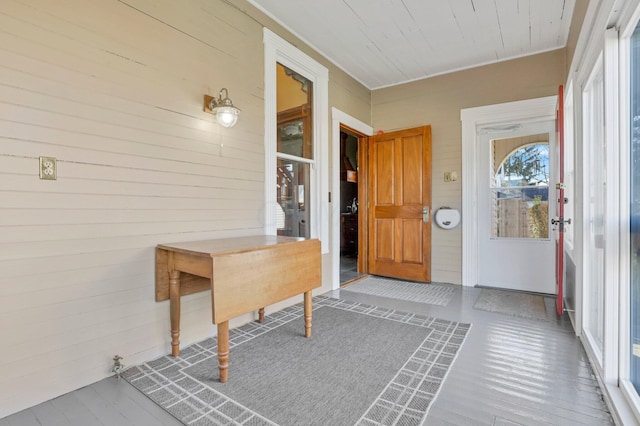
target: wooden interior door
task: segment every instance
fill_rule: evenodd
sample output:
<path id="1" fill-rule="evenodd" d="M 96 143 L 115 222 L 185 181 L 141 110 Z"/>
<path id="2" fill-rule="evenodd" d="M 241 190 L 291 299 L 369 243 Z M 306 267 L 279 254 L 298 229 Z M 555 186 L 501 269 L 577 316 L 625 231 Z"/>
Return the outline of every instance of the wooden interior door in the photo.
<path id="1" fill-rule="evenodd" d="M 368 226 L 369 230 L 368 243 L 369 274 L 426 282 L 431 282 L 431 126 L 420 127 L 376 135 L 369 140 L 369 191 Z"/>

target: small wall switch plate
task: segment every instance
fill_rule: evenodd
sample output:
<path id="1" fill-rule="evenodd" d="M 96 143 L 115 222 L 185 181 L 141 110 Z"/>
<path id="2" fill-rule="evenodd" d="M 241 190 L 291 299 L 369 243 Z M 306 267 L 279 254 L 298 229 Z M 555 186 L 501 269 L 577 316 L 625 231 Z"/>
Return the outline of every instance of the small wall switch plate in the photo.
<path id="1" fill-rule="evenodd" d="M 39 157 L 39 175 L 40 179 L 49 180 L 57 180 L 57 162 L 56 158 L 48 157 Z"/>
<path id="2" fill-rule="evenodd" d="M 449 172 L 444 172 L 444 182 L 451 182 L 452 178 L 451 180 L 451 173 Z"/>
<path id="3" fill-rule="evenodd" d="M 453 171 L 451 172 L 450 173 L 451 181 L 457 181 L 458 178 L 457 173 L 458 172 Z"/>

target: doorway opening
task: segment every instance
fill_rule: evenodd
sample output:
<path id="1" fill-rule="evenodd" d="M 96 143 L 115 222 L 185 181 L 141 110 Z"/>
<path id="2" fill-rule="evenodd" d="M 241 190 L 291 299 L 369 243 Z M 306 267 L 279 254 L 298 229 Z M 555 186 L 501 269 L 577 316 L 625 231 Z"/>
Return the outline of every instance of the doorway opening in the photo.
<path id="1" fill-rule="evenodd" d="M 430 283 L 431 235 L 430 208 L 431 192 L 431 127 L 427 126 L 384 133 L 371 137 L 340 124 L 333 135 L 343 143 L 334 145 L 334 159 L 336 189 L 341 195 L 335 199 L 334 208 L 336 223 L 336 266 L 343 262 L 344 267 L 335 269 L 335 280 L 341 285 L 371 274 Z M 412 176 L 412 185 L 405 185 L 405 176 Z M 349 143 L 351 135 L 357 144 Z M 339 276 L 343 269 L 344 282 Z"/>
<path id="2" fill-rule="evenodd" d="M 340 175 L 340 196 L 339 203 L 340 225 L 340 286 L 364 276 L 363 267 L 359 262 L 360 246 L 359 242 L 360 234 L 359 218 L 361 217 L 359 192 L 362 179 L 358 172 L 360 163 L 359 156 L 361 154 L 360 141 L 363 137 L 341 125 L 340 134 L 340 155 L 339 159 Z"/>
<path id="3" fill-rule="evenodd" d="M 554 122 L 556 115 L 557 96 L 548 97 L 466 109 L 461 111 L 462 130 L 463 173 L 465 177 L 463 184 L 463 206 L 467 206 L 462 213 L 462 221 L 465 225 L 463 233 L 462 285 L 467 286 L 475 286 L 482 283 L 482 276 L 486 265 L 482 264 L 480 259 L 484 254 L 480 247 L 483 240 L 499 246 L 504 242 L 492 238 L 488 233 L 491 227 L 490 205 L 480 209 L 479 204 L 487 202 L 488 192 L 485 178 L 489 172 L 490 146 L 489 139 L 494 139 L 544 133 L 549 134 L 550 164 L 554 164 L 555 134 Z M 544 282 L 550 285 L 549 289 L 536 287 L 526 288 L 534 291 L 553 294 L 555 290 L 554 244 L 551 238 L 543 239 L 511 239 L 521 241 L 526 245 L 537 246 L 539 241 L 541 246 L 550 243 L 550 250 L 542 249 L 545 256 L 550 253 L 551 258 L 545 257 L 543 267 L 541 261 L 532 259 L 528 251 L 523 257 L 527 263 L 526 269 L 514 270 L 515 275 L 519 272 L 516 281 L 520 281 L 524 271 L 550 271 L 549 277 L 537 277 L 539 282 Z M 551 121 L 550 129 L 543 131 L 536 127 L 527 133 L 526 125 Z M 513 288 L 491 277 L 490 282 L 496 287 Z M 479 134 L 480 129 L 495 132 L 513 130 L 507 134 Z M 548 216 L 552 218 L 555 211 L 555 204 L 549 204 Z M 496 269 L 501 272 L 509 265 L 504 260 Z M 553 170 L 549 179 L 551 183 L 557 181 Z M 497 258 L 501 255 L 497 254 L 493 258 Z M 509 239 L 505 239 L 508 246 Z"/>
<path id="4" fill-rule="evenodd" d="M 367 245 L 362 243 L 367 241 L 367 228 L 366 224 L 367 210 L 367 166 L 367 151 L 369 135 L 373 133 L 371 126 L 335 108 L 332 108 L 331 145 L 331 190 L 329 194 L 329 199 L 331 210 L 331 273 L 332 289 L 336 290 L 341 287 L 340 270 L 340 259 L 341 229 L 340 220 L 342 211 L 346 211 L 346 202 L 342 204 L 340 200 L 341 184 L 340 174 L 343 162 L 341 154 L 340 133 L 344 132 L 355 137 L 358 141 L 357 152 L 357 168 L 360 172 L 356 169 L 358 193 L 357 203 L 358 207 L 358 250 L 356 272 L 363 275 L 367 273 Z"/>

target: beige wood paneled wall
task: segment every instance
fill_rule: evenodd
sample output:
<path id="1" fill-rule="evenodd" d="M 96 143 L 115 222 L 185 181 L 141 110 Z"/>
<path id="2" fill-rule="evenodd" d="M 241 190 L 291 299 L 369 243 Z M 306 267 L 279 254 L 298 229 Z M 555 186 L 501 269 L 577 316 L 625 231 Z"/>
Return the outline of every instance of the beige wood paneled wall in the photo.
<path id="1" fill-rule="evenodd" d="M 462 209 L 462 183 L 465 177 L 462 173 L 461 132 L 460 109 L 556 95 L 559 85 L 565 82 L 565 50 L 561 49 L 545 53 L 471 69 L 378 90 L 372 91 L 372 125 L 375 131 L 388 131 L 430 124 L 432 128 L 432 151 L 433 173 L 432 211 L 444 206 Z M 443 230 L 433 224 L 432 243 L 432 278 L 433 282 L 461 283 L 462 259 L 462 224 L 452 230 Z M 458 180 L 454 182 L 444 182 L 443 174 L 452 171 L 457 172 Z"/>
<path id="2" fill-rule="evenodd" d="M 0 338 L 2 353 L 0 360 L 0 417 L 109 376 L 114 354 L 123 356 L 125 365 L 133 365 L 169 352 L 169 304 L 154 302 L 154 246 L 161 243 L 262 233 L 264 200 L 264 52 L 261 28 L 266 25 L 330 68 L 330 104 L 365 122 L 370 122 L 370 92 L 243 1 L 203 0 L 91 0 L 4 0 L 0 6 L 0 220 Z M 216 333 L 210 319 L 210 295 L 200 294 L 184 298 L 182 309 L 183 346 Z M 202 110 L 203 94 L 216 95 L 223 86 L 242 113 L 234 129 L 221 128 Z M 58 179 L 52 182 L 38 179 L 38 156 L 58 158 Z M 328 281 L 330 264 L 327 260 L 323 274 Z"/>

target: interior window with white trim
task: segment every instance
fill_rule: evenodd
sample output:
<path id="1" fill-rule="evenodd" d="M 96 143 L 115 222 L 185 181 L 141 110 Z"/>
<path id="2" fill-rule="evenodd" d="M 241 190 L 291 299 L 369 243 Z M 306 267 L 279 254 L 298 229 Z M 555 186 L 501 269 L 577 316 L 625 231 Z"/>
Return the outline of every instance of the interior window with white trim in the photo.
<path id="1" fill-rule="evenodd" d="M 311 184 L 310 175 L 315 165 L 314 146 L 312 127 L 313 107 L 312 103 L 313 95 L 313 84 L 310 80 L 277 62 L 277 148 L 276 152 L 277 162 L 276 185 L 277 195 L 276 218 L 278 235 L 310 238 L 310 205 Z"/>
<path id="2" fill-rule="evenodd" d="M 320 239 L 323 254 L 329 252 L 328 148 L 329 144 L 328 97 L 328 69 L 268 29 L 264 27 L 265 61 L 265 208 L 265 232 L 269 235 L 278 235 Z"/>

